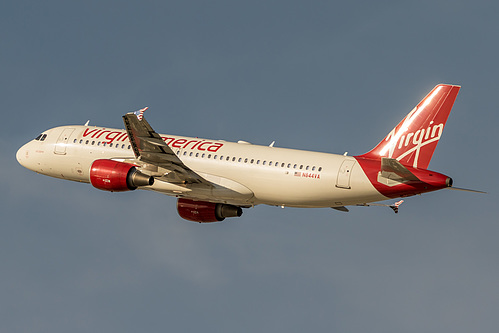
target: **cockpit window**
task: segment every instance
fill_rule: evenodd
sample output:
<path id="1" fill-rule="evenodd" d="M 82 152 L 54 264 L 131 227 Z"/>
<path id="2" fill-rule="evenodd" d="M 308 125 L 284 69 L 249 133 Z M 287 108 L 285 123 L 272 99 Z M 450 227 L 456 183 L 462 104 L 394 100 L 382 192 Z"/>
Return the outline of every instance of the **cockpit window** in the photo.
<path id="1" fill-rule="evenodd" d="M 35 140 L 44 141 L 47 136 L 47 134 L 43 134 L 43 133 L 39 135 L 33 140 Z"/>

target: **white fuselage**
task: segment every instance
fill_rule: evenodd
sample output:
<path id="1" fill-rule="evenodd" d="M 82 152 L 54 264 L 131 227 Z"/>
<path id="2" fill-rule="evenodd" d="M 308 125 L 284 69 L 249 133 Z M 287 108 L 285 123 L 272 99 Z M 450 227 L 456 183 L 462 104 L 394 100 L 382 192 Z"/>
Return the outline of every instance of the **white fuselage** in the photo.
<path id="1" fill-rule="evenodd" d="M 388 199 L 374 188 L 355 158 L 341 155 L 254 145 L 244 142 L 235 143 L 218 140 L 211 140 L 168 135 L 160 135 L 185 165 L 207 180 L 215 184 L 215 188 L 178 186 L 158 179 L 153 185 L 141 188 L 160 192 L 174 196 L 246 206 L 262 204 L 297 207 L 333 207 L 365 203 Z M 33 139 L 18 150 L 17 159 L 24 166 L 36 172 L 54 177 L 88 183 L 90 182 L 89 174 L 92 163 L 98 159 L 131 160 L 135 158 L 125 130 L 86 126 L 62 126 L 45 131 L 46 137 L 43 141 Z"/>

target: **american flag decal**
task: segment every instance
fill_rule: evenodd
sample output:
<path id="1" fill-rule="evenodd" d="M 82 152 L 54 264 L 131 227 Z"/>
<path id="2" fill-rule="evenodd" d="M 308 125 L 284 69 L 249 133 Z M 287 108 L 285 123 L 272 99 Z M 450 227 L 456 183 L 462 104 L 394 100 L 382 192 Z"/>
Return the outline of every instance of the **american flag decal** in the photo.
<path id="1" fill-rule="evenodd" d="M 296 172 L 295 171 L 294 176 L 301 177 L 301 172 Z"/>
<path id="2" fill-rule="evenodd" d="M 134 113 L 137 117 L 140 122 L 143 118 L 143 116 L 144 112 L 149 108 L 147 107 L 144 108 L 139 110 L 134 112 Z"/>

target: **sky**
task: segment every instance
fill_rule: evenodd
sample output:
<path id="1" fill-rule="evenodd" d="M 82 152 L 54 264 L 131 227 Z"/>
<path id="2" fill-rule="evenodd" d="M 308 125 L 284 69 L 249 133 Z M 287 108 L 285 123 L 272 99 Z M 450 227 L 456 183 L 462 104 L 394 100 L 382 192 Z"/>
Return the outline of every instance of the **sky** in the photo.
<path id="1" fill-rule="evenodd" d="M 497 125 L 499 6 L 497 1 L 243 1 L 25 1 L 3 1 L 0 5 L 0 103 L 4 118 L 0 124 L 1 174 L 0 264 L 0 332 L 19 332 L 215 332 L 496 332 L 499 325 L 499 241 L 497 178 L 492 168 L 499 163 Z M 14 157 L 18 148 L 44 130 L 61 125 L 84 124 L 122 128 L 122 114 L 149 105 L 147 119 L 158 132 L 266 145 L 275 140 L 275 146 L 356 155 L 370 150 L 438 83 L 458 84 L 462 87 L 429 168 L 452 176 L 455 186 L 488 191 L 487 195 L 446 190 L 406 199 L 398 215 L 383 207 L 352 207 L 348 214 L 329 209 L 300 209 L 259 206 L 244 211 L 243 217 L 209 225 L 186 222 L 177 215 L 174 198 L 145 191 L 107 193 L 82 184 L 41 176 L 20 166 Z"/>

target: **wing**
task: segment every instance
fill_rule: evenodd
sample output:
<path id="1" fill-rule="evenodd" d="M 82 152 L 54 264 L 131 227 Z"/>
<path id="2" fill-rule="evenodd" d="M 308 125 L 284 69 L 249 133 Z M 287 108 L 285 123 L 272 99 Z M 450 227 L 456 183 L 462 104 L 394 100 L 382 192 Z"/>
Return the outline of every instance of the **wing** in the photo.
<path id="1" fill-rule="evenodd" d="M 157 178 L 175 184 L 202 184 L 208 186 L 212 186 L 210 182 L 206 180 L 185 165 L 159 135 L 152 128 L 143 116 L 143 112 L 148 108 L 145 108 L 136 112 L 127 113 L 123 117 L 124 122 L 136 159 L 149 165 L 166 170 Z"/>

